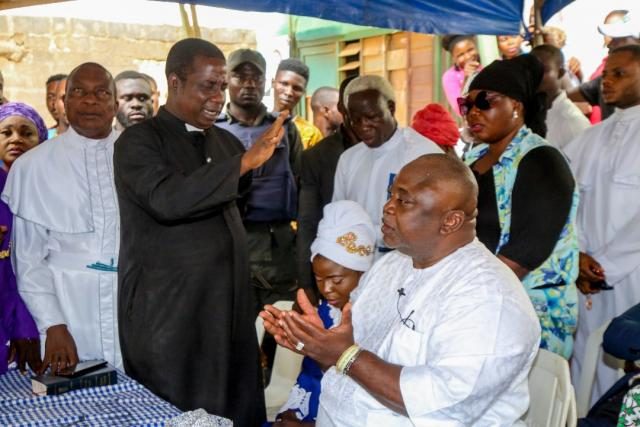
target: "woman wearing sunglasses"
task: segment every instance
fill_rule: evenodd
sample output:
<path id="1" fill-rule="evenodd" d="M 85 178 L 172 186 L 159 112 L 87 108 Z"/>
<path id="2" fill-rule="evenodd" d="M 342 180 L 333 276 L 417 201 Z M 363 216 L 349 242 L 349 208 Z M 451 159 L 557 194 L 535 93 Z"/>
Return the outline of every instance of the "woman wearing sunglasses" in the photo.
<path id="1" fill-rule="evenodd" d="M 574 179 L 563 155 L 543 138 L 546 131 L 544 95 L 536 92 L 543 75 L 543 65 L 532 55 L 522 55 L 512 59 L 493 62 L 478 74 L 471 84 L 468 96 L 459 100 L 460 109 L 477 144 L 466 154 L 465 161 L 472 169 L 479 185 L 477 230 L 478 238 L 506 264 L 521 280 L 529 295 L 540 320 L 542 331 L 541 347 L 570 358 L 577 315 L 577 291 L 574 283 L 578 272 L 578 243 L 575 228 L 575 220 L 578 197 Z"/>

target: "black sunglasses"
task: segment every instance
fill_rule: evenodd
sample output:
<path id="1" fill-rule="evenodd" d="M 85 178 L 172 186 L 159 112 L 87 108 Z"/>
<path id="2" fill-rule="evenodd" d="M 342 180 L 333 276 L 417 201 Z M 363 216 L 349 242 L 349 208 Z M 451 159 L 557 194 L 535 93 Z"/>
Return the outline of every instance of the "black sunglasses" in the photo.
<path id="1" fill-rule="evenodd" d="M 480 110 L 485 111 L 491 109 L 493 105 L 493 101 L 502 95 L 490 93 L 486 91 L 480 91 L 477 95 L 473 101 L 468 97 L 461 97 L 457 98 L 457 101 L 461 115 L 466 116 L 471 110 L 474 106 Z"/>

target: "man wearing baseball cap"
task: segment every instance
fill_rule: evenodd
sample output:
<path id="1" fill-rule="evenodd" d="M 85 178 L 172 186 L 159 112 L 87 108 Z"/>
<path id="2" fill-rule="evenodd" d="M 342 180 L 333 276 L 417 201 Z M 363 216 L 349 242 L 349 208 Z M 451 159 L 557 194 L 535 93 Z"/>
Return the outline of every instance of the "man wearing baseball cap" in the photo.
<path id="1" fill-rule="evenodd" d="M 261 167 L 253 171 L 253 179 L 250 189 L 240 203 L 245 227 L 247 231 L 252 283 L 257 297 L 256 314 L 265 303 L 272 303 L 280 299 L 292 299 L 297 281 L 295 258 L 295 232 L 291 225 L 297 216 L 297 160 L 303 148 L 299 135 L 293 123 L 288 118 L 284 124 L 285 134 L 271 158 Z M 218 118 L 216 125 L 231 132 L 249 149 L 266 129 L 275 121 L 279 114 L 289 115 L 289 111 L 269 112 L 264 104 L 266 61 L 260 53 L 251 49 L 239 49 L 229 55 L 227 63 L 229 99 L 225 113 Z"/>
<path id="2" fill-rule="evenodd" d="M 640 45 L 640 22 L 637 21 L 637 13 L 634 11 L 620 10 L 614 10 L 609 13 L 605 19 L 604 23 L 598 26 L 598 31 L 605 36 L 605 45 L 610 52 L 619 47 L 629 45 Z M 591 77 L 591 80 L 587 81 L 567 92 L 567 95 L 570 100 L 576 102 L 587 102 L 594 107 L 600 107 L 602 121 L 614 113 L 614 108 L 606 103 L 603 99 L 601 91 L 602 80 L 601 73 L 606 62 L 606 57 L 601 66 Z M 592 115 L 591 122 L 595 124 L 601 120 L 595 120 Z"/>
<path id="3" fill-rule="evenodd" d="M 598 31 L 605 36 L 605 43 L 610 51 L 620 46 L 634 44 L 640 44 L 640 22 L 637 21 L 634 11 L 629 11 L 617 20 L 612 20 L 598 26 Z"/>

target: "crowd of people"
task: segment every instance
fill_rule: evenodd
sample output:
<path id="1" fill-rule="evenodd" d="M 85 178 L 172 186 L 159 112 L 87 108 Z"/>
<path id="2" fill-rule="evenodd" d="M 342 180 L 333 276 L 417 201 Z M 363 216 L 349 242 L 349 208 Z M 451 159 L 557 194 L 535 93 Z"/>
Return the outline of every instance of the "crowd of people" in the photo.
<path id="1" fill-rule="evenodd" d="M 607 334 L 605 349 L 630 361 L 640 357 L 629 349 L 640 335 L 640 291 L 633 288 L 640 277 L 640 28 L 631 11 L 613 11 L 599 28 L 610 50 L 598 74 L 585 82 L 577 59 L 564 60 L 562 31 L 544 29 L 545 43 L 524 54 L 522 36 L 497 36 L 501 59 L 482 65 L 474 36 L 454 35 L 442 39 L 454 65 L 441 76 L 449 108 L 433 103 L 418 111 L 407 128 L 397 125 L 395 90 L 385 77 L 368 75 L 346 78 L 338 88 L 320 87 L 310 97 L 312 121 L 293 113 L 305 94 L 312 70 L 295 57 L 281 61 L 272 80 L 274 106 L 265 106 L 266 60 L 256 49 L 238 49 L 227 56 L 211 42 L 191 38 L 175 42 L 166 58 L 167 101 L 160 107 L 158 86 L 150 76 L 130 69 L 114 76 L 101 64 L 88 62 L 46 80 L 46 107 L 56 124 L 48 129 L 39 113 L 27 104 L 3 99 L 0 73 L 0 340 L 0 375 L 14 360 L 21 371 L 60 373 L 84 360 L 104 359 L 183 411 L 203 408 L 240 426 L 260 426 L 266 421 L 263 376 L 269 349 L 258 347 L 254 322 L 259 315 L 276 344 L 304 355 L 302 371 L 274 425 L 518 425 L 529 407 L 528 375 L 540 347 L 570 361 L 574 380 L 579 378 L 590 333 L 616 317 Z M 615 426 L 623 397 L 634 381 L 617 382 L 617 371 L 602 362 L 598 366 L 592 402 L 604 395 L 581 424 Z M 280 299 L 296 299 L 295 310 L 281 311 L 271 304 Z"/>

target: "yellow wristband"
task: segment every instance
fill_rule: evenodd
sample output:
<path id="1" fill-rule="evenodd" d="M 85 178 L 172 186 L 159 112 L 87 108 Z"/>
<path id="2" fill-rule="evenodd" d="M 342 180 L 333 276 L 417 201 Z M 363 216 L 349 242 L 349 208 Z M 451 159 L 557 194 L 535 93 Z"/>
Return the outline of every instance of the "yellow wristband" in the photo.
<path id="1" fill-rule="evenodd" d="M 336 364 L 336 368 L 339 373 L 344 374 L 347 366 L 351 360 L 355 356 L 362 350 L 358 345 L 354 344 L 345 350 L 339 358 Z"/>
<path id="2" fill-rule="evenodd" d="M 347 376 L 351 368 L 360 355 L 363 349 L 359 348 L 357 352 L 349 359 L 344 367 L 342 374 Z"/>
<path id="3" fill-rule="evenodd" d="M 353 353 L 353 351 L 357 350 L 358 346 L 354 344 L 345 350 L 341 355 L 336 363 L 336 368 L 340 373 L 344 367 L 344 366 L 350 357 Z"/>

